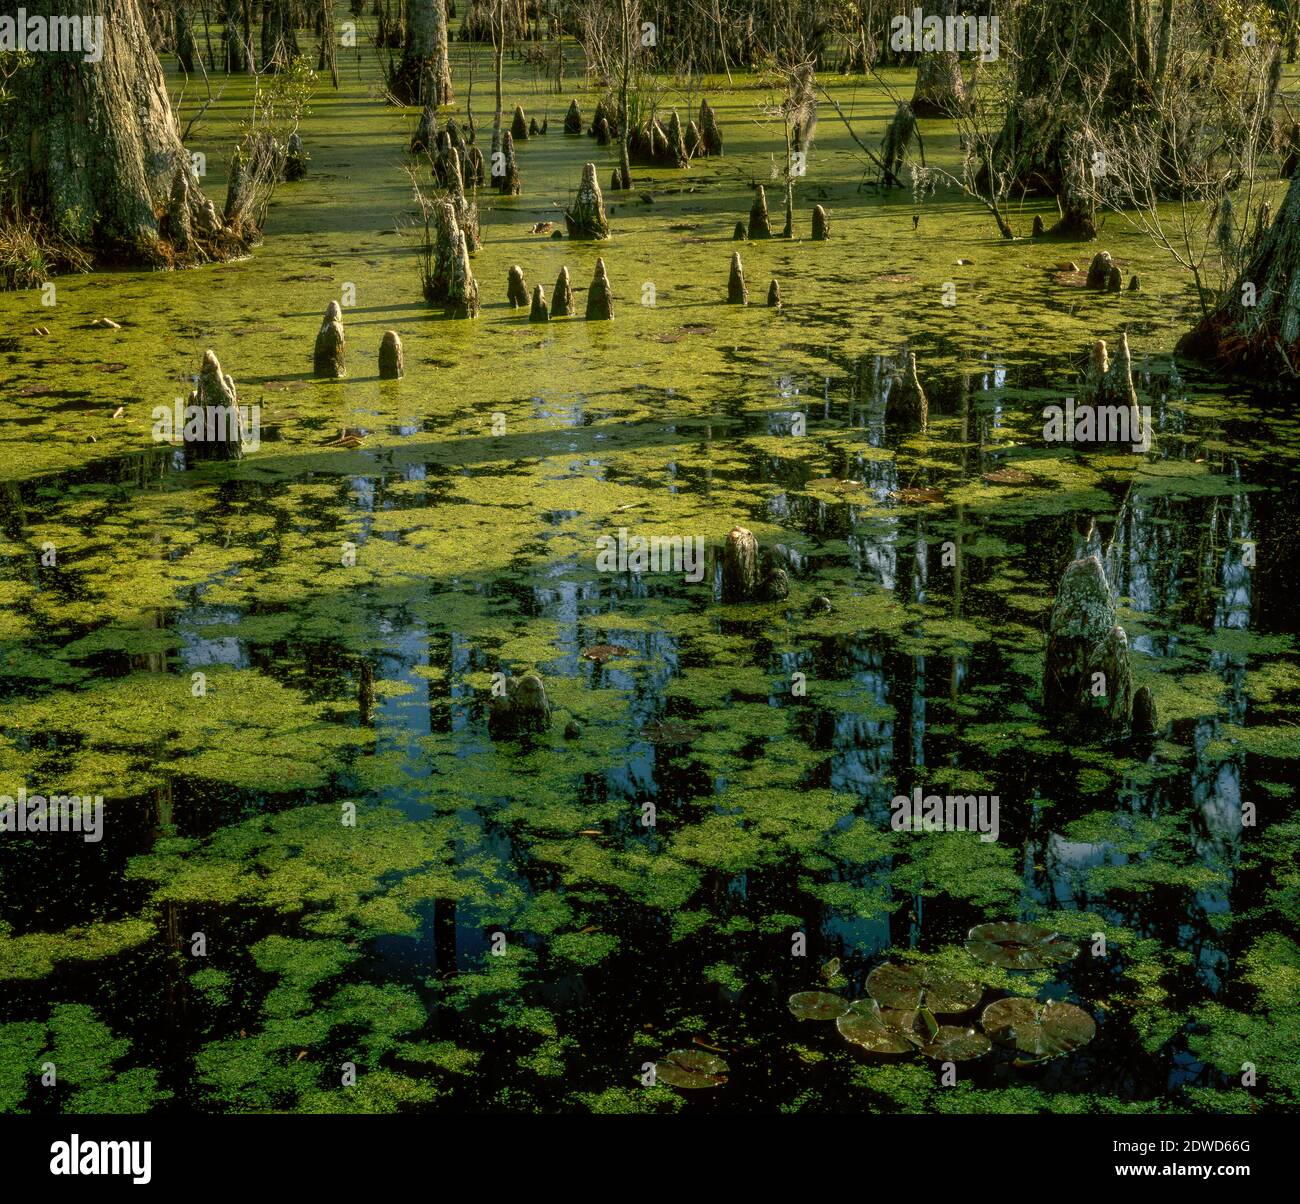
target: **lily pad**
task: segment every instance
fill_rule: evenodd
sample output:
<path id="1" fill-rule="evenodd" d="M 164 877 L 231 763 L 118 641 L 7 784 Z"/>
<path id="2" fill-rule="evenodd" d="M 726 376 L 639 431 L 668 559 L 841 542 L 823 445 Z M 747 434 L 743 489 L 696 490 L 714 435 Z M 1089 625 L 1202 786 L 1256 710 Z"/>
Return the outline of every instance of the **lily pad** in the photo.
<path id="1" fill-rule="evenodd" d="M 982 987 L 977 984 L 963 982 L 921 967 L 884 962 L 867 976 L 866 990 L 885 1010 L 914 1011 L 923 1003 L 934 1014 L 957 1014 L 968 1010 L 978 1004 L 983 993 Z"/>
<path id="2" fill-rule="evenodd" d="M 789 997 L 788 1004 L 790 1011 L 800 1020 L 834 1021 L 849 1010 L 849 1002 L 838 995 L 819 991 L 797 992 Z"/>
<path id="3" fill-rule="evenodd" d="M 676 1087 L 686 1089 L 700 1089 L 717 1087 L 727 1083 L 729 1067 L 722 1059 L 698 1050 L 674 1050 L 655 1063 L 655 1080 Z"/>
<path id="4" fill-rule="evenodd" d="M 1057 1001 L 1040 1002 L 1025 997 L 1008 997 L 989 1004 L 982 1015 L 982 1024 L 987 1034 L 995 1041 L 1037 1058 L 1047 1058 L 1069 1053 L 1089 1043 L 1095 1035 L 1097 1025 L 1088 1013 L 1076 1005 Z"/>
<path id="5" fill-rule="evenodd" d="M 902 1033 L 891 1029 L 885 1025 L 871 1000 L 860 1000 L 849 1005 L 849 1010 L 836 1018 L 837 1029 L 847 1041 L 860 1047 L 867 1053 L 877 1055 L 888 1055 L 911 1052 L 915 1043 Z"/>
<path id="6" fill-rule="evenodd" d="M 1012 970 L 1033 970 L 1045 968 L 1074 958 L 1078 952 L 1077 945 L 1062 938 L 1052 930 L 1030 923 L 1009 921 L 980 924 L 970 929 L 965 946 L 969 953 L 980 960 Z"/>
<path id="7" fill-rule="evenodd" d="M 974 1060 L 987 1054 L 992 1047 L 989 1039 L 975 1028 L 954 1026 L 940 1026 L 930 1039 L 919 1046 L 921 1052 L 926 1056 L 939 1061 L 961 1061 Z"/>

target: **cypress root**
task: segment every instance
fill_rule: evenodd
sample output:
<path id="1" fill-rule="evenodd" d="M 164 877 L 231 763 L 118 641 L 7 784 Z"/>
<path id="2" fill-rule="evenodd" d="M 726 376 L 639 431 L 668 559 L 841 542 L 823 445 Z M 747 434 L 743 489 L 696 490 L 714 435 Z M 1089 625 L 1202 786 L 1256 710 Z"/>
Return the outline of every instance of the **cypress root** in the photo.
<path id="1" fill-rule="evenodd" d="M 315 342 L 313 361 L 314 376 L 326 378 L 342 378 L 345 374 L 345 338 L 342 322 L 341 309 L 337 301 L 331 301 L 327 308 Z"/>
<path id="2" fill-rule="evenodd" d="M 612 293 L 603 259 L 598 258 L 592 283 L 588 291 L 586 313 L 586 320 L 610 320 L 613 316 L 613 304 Z"/>
<path id="3" fill-rule="evenodd" d="M 190 395 L 190 405 L 198 407 L 203 419 L 195 436 L 187 419 L 182 433 L 188 462 L 207 460 L 238 460 L 242 458 L 242 433 L 239 418 L 236 389 L 231 377 L 223 373 L 215 353 L 209 349 L 205 353 L 196 389 Z"/>
<path id="4" fill-rule="evenodd" d="M 764 185 L 760 184 L 756 186 L 755 196 L 749 213 L 748 235 L 749 239 L 768 239 L 771 235 L 770 220 L 767 207 Z"/>
<path id="5" fill-rule="evenodd" d="M 458 237 L 458 247 L 451 264 L 446 310 L 449 317 L 468 319 L 477 317 L 480 307 L 478 286 L 471 269 L 468 247 L 463 232 Z"/>
<path id="6" fill-rule="evenodd" d="M 499 190 L 506 196 L 520 195 L 522 191 L 521 179 L 518 166 L 514 142 L 511 132 L 507 131 L 503 136 L 502 147 L 502 173 L 497 179 Z"/>
<path id="7" fill-rule="evenodd" d="M 1101 251 L 1095 254 L 1089 266 L 1086 279 L 1086 287 L 1100 291 L 1105 290 L 1108 286 L 1113 265 L 1112 257 L 1108 251 Z"/>
<path id="8" fill-rule="evenodd" d="M 684 168 L 689 166 L 689 157 L 683 135 L 683 130 L 677 110 L 673 109 L 671 113 L 666 133 L 666 157 L 677 167 Z"/>
<path id="9" fill-rule="evenodd" d="M 747 304 L 747 290 L 743 274 L 743 269 L 739 252 L 735 252 L 732 257 L 728 285 L 728 303 L 742 305 Z"/>
<path id="10" fill-rule="evenodd" d="M 573 208 L 565 212 L 566 228 L 571 239 L 600 240 L 610 237 L 609 225 L 604 208 L 603 199 L 596 175 L 596 165 L 589 162 L 584 165 L 581 181 Z"/>
<path id="11" fill-rule="evenodd" d="M 381 379 L 400 379 L 404 374 L 404 363 L 403 350 L 400 338 L 395 331 L 390 330 L 385 332 L 382 338 L 379 353 L 379 375 Z"/>
<path id="12" fill-rule="evenodd" d="M 507 286 L 507 297 L 511 305 L 516 308 L 529 304 L 529 294 L 522 267 L 516 264 L 509 268 Z"/>
<path id="13" fill-rule="evenodd" d="M 701 149 L 706 156 L 723 155 L 723 142 L 722 135 L 713 110 L 706 100 L 702 98 L 698 117 Z"/>
<path id="14" fill-rule="evenodd" d="M 555 317 L 562 317 L 571 316 L 575 311 L 574 299 L 567 265 L 560 269 L 553 291 L 551 314 Z"/>
<path id="15" fill-rule="evenodd" d="M 899 420 L 905 425 L 925 430 L 928 419 L 928 400 L 920 383 L 917 371 L 915 353 L 909 352 L 903 366 L 894 374 L 887 401 L 887 416 Z"/>
<path id="16" fill-rule="evenodd" d="M 530 322 L 549 322 L 549 313 L 543 287 L 538 284 L 534 286 L 529 317 Z"/>
<path id="17" fill-rule="evenodd" d="M 748 529 L 737 526 L 730 531 L 724 544 L 722 574 L 722 601 L 729 603 L 750 601 L 757 595 L 760 583 L 757 542 L 753 534 Z"/>

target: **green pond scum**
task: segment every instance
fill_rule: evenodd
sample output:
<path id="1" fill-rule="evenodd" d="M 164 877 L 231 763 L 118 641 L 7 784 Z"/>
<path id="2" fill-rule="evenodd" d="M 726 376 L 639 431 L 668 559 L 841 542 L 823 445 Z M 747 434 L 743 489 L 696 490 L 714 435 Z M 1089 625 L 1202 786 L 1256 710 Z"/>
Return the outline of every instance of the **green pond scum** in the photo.
<path id="1" fill-rule="evenodd" d="M 437 1113 L 1249 1116 L 1300 1111 L 1300 826 L 1293 813 L 1300 742 L 1298 392 L 1275 366 L 1252 381 L 1175 350 L 1244 261 L 1212 234 L 1197 277 L 1179 262 L 1188 201 L 1096 206 L 1096 238 L 1050 231 L 1064 213 L 1049 188 L 1012 188 L 998 201 L 1007 240 L 967 169 L 988 113 L 919 111 L 897 181 L 882 178 L 879 147 L 918 76 L 879 5 L 795 4 L 801 51 L 765 42 L 769 6 L 721 5 L 760 13 L 757 49 L 719 59 L 672 51 L 687 5 L 631 5 L 670 50 L 634 55 L 629 121 L 699 138 L 705 98 L 725 148 L 679 165 L 632 152 L 630 190 L 611 189 L 621 151 L 586 132 L 601 101 L 617 119 L 621 55 L 574 2 L 533 4 L 504 34 L 502 128 L 518 106 L 546 132 L 512 140 L 519 195 L 493 188 L 493 1 L 456 3 L 447 55 L 454 100 L 429 110 L 483 151 L 486 182 L 463 185 L 478 222 L 476 318 L 454 318 L 425 296 L 425 215 L 444 200 L 430 155 L 409 153 L 423 107 L 398 76 L 422 3 L 256 5 L 251 39 L 284 8 L 301 56 L 294 70 L 226 73 L 230 29 L 207 5 L 128 2 L 108 18 L 107 59 L 129 52 L 113 21 L 143 21 L 203 194 L 230 231 L 228 185 L 292 112 L 306 173 L 278 183 L 249 246 L 183 257 L 179 218 L 162 214 L 168 262 L 140 261 L 48 227 L 45 259 L 0 295 L 0 1111 L 13 1114 Z M 1105 397 L 1089 363 L 1097 339 L 1151 421 L 1150 448 L 1045 438 L 1045 408 Z M 236 459 L 158 432 L 156 410 L 210 400 L 209 349 L 259 427 Z M 1255 176 L 1196 208 L 1195 226 L 1289 203 L 1271 142 Z M 506 299 L 512 266 L 549 302 L 567 266 L 576 312 L 539 323 Z M 39 818 L 67 797 L 103 798 L 102 839 L 91 842 Z M 592 161 L 611 236 L 588 242 L 568 233 Z M 37 52 L 0 49 L 0 122 L 19 107 Z M 335 301 L 345 339 L 341 377 L 312 368 Z M 732 239 L 763 184 L 773 237 Z M 613 320 L 584 318 L 599 258 L 608 274 Z M 993 106 L 1007 62 L 989 60 L 969 105 Z M 1102 249 L 1119 265 L 1120 292 L 1083 280 Z M 994 830 L 950 820 L 986 795 L 995 799 Z M 909 352 L 928 406 L 923 425 L 907 420 Z M 403 375 L 381 379 L 380 339 L 400 335 Z M 1279 58 L 1277 135 L 1300 76 Z M 738 251 L 750 301 L 728 305 L 728 272 Z M 898 798 L 917 801 L 915 823 L 891 824 Z M 612 569 L 599 552 L 621 539 L 628 558 Z M 976 49 L 949 56 L 971 83 Z M 794 236 L 781 237 L 788 179 Z"/>

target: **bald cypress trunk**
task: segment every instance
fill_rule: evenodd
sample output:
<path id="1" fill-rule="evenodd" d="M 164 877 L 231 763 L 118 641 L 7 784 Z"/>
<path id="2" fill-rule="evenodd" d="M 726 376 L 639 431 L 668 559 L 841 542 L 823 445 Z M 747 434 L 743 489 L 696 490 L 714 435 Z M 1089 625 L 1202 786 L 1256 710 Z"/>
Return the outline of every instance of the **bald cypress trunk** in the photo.
<path id="1" fill-rule="evenodd" d="M 1145 7 L 1128 0 L 1048 0 L 1022 10 L 1015 30 L 1014 99 L 1000 134 L 994 157 L 1010 167 L 1021 187 L 1054 194 L 1062 215 L 1052 233 L 1082 239 L 1095 238 L 1097 210 L 1093 173 L 1095 149 L 1091 134 L 1135 109 L 1148 96 L 1151 57 Z"/>
<path id="2" fill-rule="evenodd" d="M 449 57 L 445 0 L 410 0 L 408 7 L 407 34 L 402 61 L 389 89 L 400 103 L 446 105 L 453 103 L 453 95 Z"/>
<path id="3" fill-rule="evenodd" d="M 958 54 L 950 51 L 922 53 L 917 62 L 917 72 L 913 95 L 910 106 L 915 116 L 927 118 L 949 116 L 965 104 L 965 87 Z M 957 0 L 926 0 L 922 7 L 923 15 L 945 17 L 957 14 L 958 7 Z"/>
<path id="4" fill-rule="evenodd" d="M 1300 281 L 1300 172 L 1292 177 L 1286 196 L 1274 222 L 1262 236 L 1255 254 L 1215 309 L 1178 343 L 1178 351 L 1190 357 L 1206 360 L 1233 374 L 1276 380 L 1284 379 L 1292 389 L 1300 369 L 1300 293 L 1295 282 Z"/>
<path id="5" fill-rule="evenodd" d="M 0 157 L 6 164 L 11 202 L 101 260 L 166 265 L 227 257 L 244 249 L 201 191 L 189 156 L 181 143 L 167 93 L 164 74 L 137 0 L 80 0 L 80 14 L 102 22 L 103 40 L 99 62 L 87 62 L 83 53 L 36 53 L 10 80 L 11 99 L 0 125 Z M 47 18 L 65 13 L 65 0 L 26 0 L 27 14 Z"/>

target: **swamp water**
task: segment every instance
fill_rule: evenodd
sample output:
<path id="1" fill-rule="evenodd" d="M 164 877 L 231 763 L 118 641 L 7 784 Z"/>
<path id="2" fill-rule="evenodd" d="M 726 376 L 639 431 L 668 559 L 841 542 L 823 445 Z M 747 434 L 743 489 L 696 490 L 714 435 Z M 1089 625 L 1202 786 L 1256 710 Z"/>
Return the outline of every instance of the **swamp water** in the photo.
<path id="1" fill-rule="evenodd" d="M 40 833 L 0 835 L 0 1109 L 6 1110 L 1185 1111 L 1294 1108 L 1300 1095 L 1300 826 L 1290 813 L 1297 754 L 1295 402 L 1227 389 L 1168 357 L 1192 313 L 1190 286 L 1114 216 L 1097 245 L 1002 243 L 972 203 L 942 194 L 915 210 L 909 191 L 857 191 L 864 164 L 827 106 L 796 199 L 796 242 L 731 243 L 758 181 L 780 229 L 779 132 L 759 116 L 769 94 L 745 76 L 710 82 L 728 153 L 681 171 L 637 169 L 631 196 L 607 194 L 614 239 L 584 246 L 529 229 L 561 218 L 589 157 L 607 182 L 614 157 L 560 131 L 566 102 L 512 72 L 506 96 L 551 128 L 518 148 L 523 196 L 481 195 L 480 318 L 448 322 L 421 303 L 402 154 L 415 117 L 380 104 L 371 59 L 343 61 L 340 91 L 322 81 L 303 126 L 309 175 L 277 191 L 264 243 L 249 260 L 179 274 L 111 273 L 58 281 L 54 308 L 35 293 L 0 295 L 0 790 L 105 796 L 103 841 Z M 860 999 L 867 973 L 886 958 L 946 969 L 999 993 L 1080 1002 L 1098 1022 L 1095 1040 L 1072 1055 L 1022 1067 L 1001 1056 L 961 1063 L 956 1086 L 942 1086 L 937 1061 L 865 1059 L 828 1024 L 795 1019 L 787 996 L 819 988 Z M 1154 690 L 1161 728 L 1150 748 L 1098 746 L 1046 725 L 1038 708 L 1047 609 L 1093 517 L 1140 684 Z M 1089 342 L 1127 330 L 1157 433 L 1145 456 L 1043 441 L 1041 408 L 1071 396 Z M 150 439 L 152 409 L 185 394 L 209 346 L 261 417 L 261 447 L 240 463 L 190 468 Z M 532 324 L 504 301 L 509 266 L 548 289 L 567 263 L 580 311 L 599 254 L 614 286 L 615 321 Z M 1031 919 L 1081 944 L 1071 963 L 1027 974 L 976 961 L 961 946 L 974 923 Z M 790 567 L 789 600 L 729 607 L 715 600 L 720 542 L 739 523 Z M 890 799 L 914 791 L 999 796 L 999 836 L 893 831 Z M 556 714 L 549 734 L 494 743 L 486 730 L 492 674 L 541 673 Z M 597 572 L 598 539 L 628 535 L 705 539 L 704 576 Z M 928 434 L 900 436 L 882 420 L 888 363 L 907 341 L 931 401 Z M 643 1068 L 675 1049 L 723 1051 L 729 1081 L 704 1092 L 642 1085 Z M 1141 274 L 1143 292 L 1100 296 L 1054 282 L 1055 265 L 1101 247 Z M 347 379 L 311 381 L 310 349 L 324 306 L 349 284 Z M 232 80 L 193 138 L 216 198 L 247 82 Z M 835 80 L 832 92 L 872 141 L 893 109 L 884 90 Z M 376 351 L 389 327 L 405 342 L 406 378 L 379 382 Z M 479 50 L 474 112 L 482 144 L 492 129 L 488 57 Z M 739 248 L 754 305 L 725 306 L 728 264 Z M 955 162 L 951 128 L 924 122 L 927 155 Z M 807 242 L 812 204 L 831 211 L 832 241 Z M 462 125 L 466 47 L 452 46 Z M 39 1086 L 44 1060 L 59 1066 L 59 1087 Z M 784 307 L 760 304 L 775 275 Z M 344 427 L 361 445 L 328 446 Z"/>

